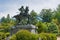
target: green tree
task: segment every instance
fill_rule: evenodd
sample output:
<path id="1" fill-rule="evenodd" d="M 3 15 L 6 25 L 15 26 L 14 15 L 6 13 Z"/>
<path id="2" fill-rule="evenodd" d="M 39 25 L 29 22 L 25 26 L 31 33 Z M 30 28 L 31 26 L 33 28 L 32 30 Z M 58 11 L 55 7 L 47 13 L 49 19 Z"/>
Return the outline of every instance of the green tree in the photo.
<path id="1" fill-rule="evenodd" d="M 43 22 L 51 22 L 52 18 L 52 14 L 53 16 L 51 9 L 42 9 L 42 10 L 39 15 L 40 15 L 40 16 L 43 20 Z"/>
<path id="2" fill-rule="evenodd" d="M 59 24 L 60 22 L 60 5 L 58 5 L 58 7 L 56 9 L 55 13 L 55 17 L 53 18 L 58 19 Z"/>
<path id="3" fill-rule="evenodd" d="M 6 22 L 6 18 L 4 17 L 2 17 L 1 20 L 1 22 Z"/>
<path id="4" fill-rule="evenodd" d="M 11 19 L 9 14 L 8 13 L 6 20 L 8 22 L 10 22 L 10 18 Z"/>
<path id="5" fill-rule="evenodd" d="M 31 17 L 31 22 L 30 20 L 31 24 L 35 25 L 37 22 L 37 14 L 33 9 L 30 13 Z"/>
<path id="6" fill-rule="evenodd" d="M 49 23 L 48 26 L 48 32 L 51 33 L 58 33 L 58 26 L 54 23 Z"/>
<path id="7" fill-rule="evenodd" d="M 16 24 L 16 21 L 11 18 L 10 19 L 9 13 L 6 18 L 4 17 L 2 17 L 1 21 L 2 20 L 0 24 L 0 29 L 3 29 L 5 33 L 6 32 L 9 32 L 10 28 Z"/>
<path id="8" fill-rule="evenodd" d="M 48 29 L 47 25 L 45 23 L 39 22 L 35 25 L 38 27 L 38 33 L 45 32 L 46 33 Z"/>

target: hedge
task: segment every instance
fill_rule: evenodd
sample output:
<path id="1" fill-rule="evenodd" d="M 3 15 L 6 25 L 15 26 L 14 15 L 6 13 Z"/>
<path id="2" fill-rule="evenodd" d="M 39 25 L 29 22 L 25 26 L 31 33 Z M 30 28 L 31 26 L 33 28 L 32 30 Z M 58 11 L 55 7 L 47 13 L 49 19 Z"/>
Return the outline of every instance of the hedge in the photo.
<path id="1" fill-rule="evenodd" d="M 47 33 L 34 34 L 33 34 L 26 30 L 22 30 L 20 31 L 19 31 L 9 39 L 12 40 L 39 40 L 37 39 L 44 40 L 57 40 L 57 38 L 55 34 Z"/>
<path id="2" fill-rule="evenodd" d="M 2 32 L 0 32 L 0 40 L 5 40 L 7 36 L 8 37 L 10 35 L 9 31 L 8 33 Z"/>
<path id="3" fill-rule="evenodd" d="M 39 36 L 41 39 L 42 40 L 57 40 L 57 38 L 56 34 L 46 33 L 40 33 Z"/>
<path id="4" fill-rule="evenodd" d="M 9 39 L 11 40 L 38 40 L 38 38 L 37 34 L 33 34 L 26 30 L 23 30 L 19 31 L 14 35 Z"/>
<path id="5" fill-rule="evenodd" d="M 5 34 L 6 33 L 0 32 L 0 40 L 5 39 Z"/>

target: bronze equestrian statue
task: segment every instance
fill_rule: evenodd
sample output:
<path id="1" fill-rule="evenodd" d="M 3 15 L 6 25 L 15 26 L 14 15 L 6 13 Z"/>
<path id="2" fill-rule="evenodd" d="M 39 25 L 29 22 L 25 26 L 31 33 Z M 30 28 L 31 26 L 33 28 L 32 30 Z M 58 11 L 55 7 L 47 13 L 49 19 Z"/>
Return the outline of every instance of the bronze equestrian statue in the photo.
<path id="1" fill-rule="evenodd" d="M 24 18 L 27 19 L 27 24 L 30 24 L 30 19 L 31 17 L 28 12 L 29 10 L 27 6 L 24 10 L 24 7 L 23 6 L 19 9 L 20 13 L 19 14 L 14 16 L 15 19 L 16 17 L 16 22 L 17 20 L 19 24 L 20 23 L 22 19 L 23 20 Z"/>

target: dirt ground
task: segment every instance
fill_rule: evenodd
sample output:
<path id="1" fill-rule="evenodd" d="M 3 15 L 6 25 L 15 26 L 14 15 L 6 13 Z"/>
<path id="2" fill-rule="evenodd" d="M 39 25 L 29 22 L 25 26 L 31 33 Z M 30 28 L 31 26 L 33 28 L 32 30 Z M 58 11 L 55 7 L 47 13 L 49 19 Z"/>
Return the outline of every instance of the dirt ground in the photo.
<path id="1" fill-rule="evenodd" d="M 60 40 L 60 37 L 57 37 L 57 40 Z"/>

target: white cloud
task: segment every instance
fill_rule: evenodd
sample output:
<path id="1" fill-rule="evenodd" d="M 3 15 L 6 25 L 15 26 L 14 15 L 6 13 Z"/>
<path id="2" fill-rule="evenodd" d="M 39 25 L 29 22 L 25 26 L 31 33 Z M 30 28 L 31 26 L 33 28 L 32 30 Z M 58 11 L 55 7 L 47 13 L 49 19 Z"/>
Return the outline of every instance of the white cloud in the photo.
<path id="1" fill-rule="evenodd" d="M 9 1 L 5 4 L 2 5 L 1 3 L 0 8 L 0 18 L 3 16 L 7 16 L 5 15 L 10 14 L 12 16 L 17 14 L 19 14 L 15 12 L 18 12 L 18 8 L 20 8 L 23 4 L 24 7 L 29 6 L 29 9 L 30 11 L 34 9 L 35 11 L 39 13 L 43 8 L 47 8 L 56 9 L 56 8 L 58 5 L 59 3 L 60 5 L 60 0 L 14 0 L 16 1 L 12 0 L 14 1 L 10 0 L 13 2 L 9 2 Z"/>

